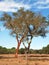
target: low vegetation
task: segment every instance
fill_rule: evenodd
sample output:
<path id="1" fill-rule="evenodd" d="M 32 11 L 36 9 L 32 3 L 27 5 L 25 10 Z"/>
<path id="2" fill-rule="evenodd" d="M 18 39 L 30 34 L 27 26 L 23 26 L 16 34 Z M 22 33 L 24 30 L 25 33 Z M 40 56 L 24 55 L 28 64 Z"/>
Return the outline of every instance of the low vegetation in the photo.
<path id="1" fill-rule="evenodd" d="M 46 45 L 48 46 L 41 48 L 43 49 L 36 50 L 30 49 L 29 52 L 31 54 L 49 54 L 49 45 Z M 5 47 L 0 46 L 0 54 L 15 54 L 16 53 L 16 49 L 17 48 L 13 47 L 9 49 Z M 22 49 L 19 49 L 19 54 L 24 54 L 25 53 L 25 49 L 24 48 L 20 48 Z"/>

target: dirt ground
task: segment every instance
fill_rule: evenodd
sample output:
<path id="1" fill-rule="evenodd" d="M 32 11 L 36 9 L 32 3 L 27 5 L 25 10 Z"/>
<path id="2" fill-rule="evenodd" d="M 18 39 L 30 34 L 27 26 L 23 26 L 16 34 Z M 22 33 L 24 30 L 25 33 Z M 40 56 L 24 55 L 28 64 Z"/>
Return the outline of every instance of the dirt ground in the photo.
<path id="1" fill-rule="evenodd" d="M 0 54 L 0 65 L 49 65 L 49 53 L 48 55 L 46 54 L 28 54 L 28 58 L 24 55 L 20 54 L 18 55 L 18 59 L 17 57 L 16 59 L 14 54 Z M 28 60 L 27 61 L 27 59 L 28 59 Z"/>

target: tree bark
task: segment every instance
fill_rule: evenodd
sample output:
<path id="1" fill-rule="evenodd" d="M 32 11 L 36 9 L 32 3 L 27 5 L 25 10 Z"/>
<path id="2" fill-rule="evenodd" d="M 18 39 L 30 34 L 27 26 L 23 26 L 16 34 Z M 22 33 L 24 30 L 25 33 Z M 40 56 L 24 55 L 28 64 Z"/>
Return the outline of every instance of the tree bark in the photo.
<path id="1" fill-rule="evenodd" d="M 29 52 L 31 41 L 28 43 L 28 54 Z"/>
<path id="2" fill-rule="evenodd" d="M 20 40 L 19 41 L 18 36 L 16 37 L 18 44 L 16 51 L 15 57 L 18 57 L 18 54 L 19 48 L 24 37 L 24 34 Z"/>

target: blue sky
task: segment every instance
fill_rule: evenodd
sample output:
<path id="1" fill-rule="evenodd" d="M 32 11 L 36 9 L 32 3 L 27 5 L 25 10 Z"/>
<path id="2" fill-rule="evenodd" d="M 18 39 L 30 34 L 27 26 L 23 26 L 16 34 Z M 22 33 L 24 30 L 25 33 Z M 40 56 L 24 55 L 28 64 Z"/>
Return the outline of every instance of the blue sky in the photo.
<path id="1" fill-rule="evenodd" d="M 40 12 L 42 15 L 47 17 L 49 14 L 49 0 L 27 0 L 29 1 L 25 0 L 0 0 L 0 16 L 2 16 L 2 13 L 5 12 L 12 13 L 10 12 L 15 12 L 22 7 L 24 7 L 25 10 L 30 10 L 36 12 Z M 13 47 L 17 47 L 17 42 L 15 38 L 11 36 L 10 35 L 10 31 L 4 28 L 1 22 L 0 24 L 0 46 L 6 47 L 9 48 Z M 49 43 L 49 35 L 48 33 L 46 38 L 43 38 L 39 36 L 40 37 L 35 37 L 32 39 L 31 48 L 36 49 L 40 49 L 44 46 L 47 46 Z M 22 43 L 21 46 L 22 47 L 23 47 Z"/>

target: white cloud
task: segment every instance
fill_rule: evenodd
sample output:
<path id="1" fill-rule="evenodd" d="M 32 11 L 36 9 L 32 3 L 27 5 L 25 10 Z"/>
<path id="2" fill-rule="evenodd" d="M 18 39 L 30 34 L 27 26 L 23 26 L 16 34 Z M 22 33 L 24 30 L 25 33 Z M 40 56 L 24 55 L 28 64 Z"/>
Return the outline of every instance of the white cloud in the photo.
<path id="1" fill-rule="evenodd" d="M 6 2 L 6 0 L 3 2 L 4 1 L 0 2 L 0 11 L 12 12 L 16 12 L 18 8 L 19 10 L 22 6 L 23 7 L 26 9 L 30 9 L 30 5 L 21 3 L 17 3 L 12 0 L 7 0 Z M 9 1 L 10 1 L 10 2 L 9 3 Z"/>
<path id="2" fill-rule="evenodd" d="M 35 5 L 42 4 L 40 5 L 44 4 L 42 5 L 47 4 L 49 3 L 49 0 L 40 0 L 36 2 L 32 5 Z"/>
<path id="3" fill-rule="evenodd" d="M 36 8 L 41 9 L 48 9 L 49 8 L 49 4 L 48 6 L 39 6 Z"/>
<path id="4" fill-rule="evenodd" d="M 35 8 L 40 10 L 41 9 L 45 9 L 49 8 L 49 0 L 37 0 L 37 1 L 33 3 L 33 2 L 30 1 L 32 0 L 28 0 L 28 2 L 24 3 L 26 0 L 21 0 L 20 2 L 16 2 L 13 0 L 3 0 L 5 1 L 1 1 L 0 4 L 0 11 L 11 12 L 15 12 L 22 7 L 24 7 L 26 9 L 31 9 Z M 15 0 L 17 1 L 19 0 Z M 30 4 L 29 5 L 29 3 L 30 3 Z"/>
<path id="5" fill-rule="evenodd" d="M 39 0 L 33 4 L 34 7 L 40 9 L 45 9 L 49 8 L 49 0 Z"/>

